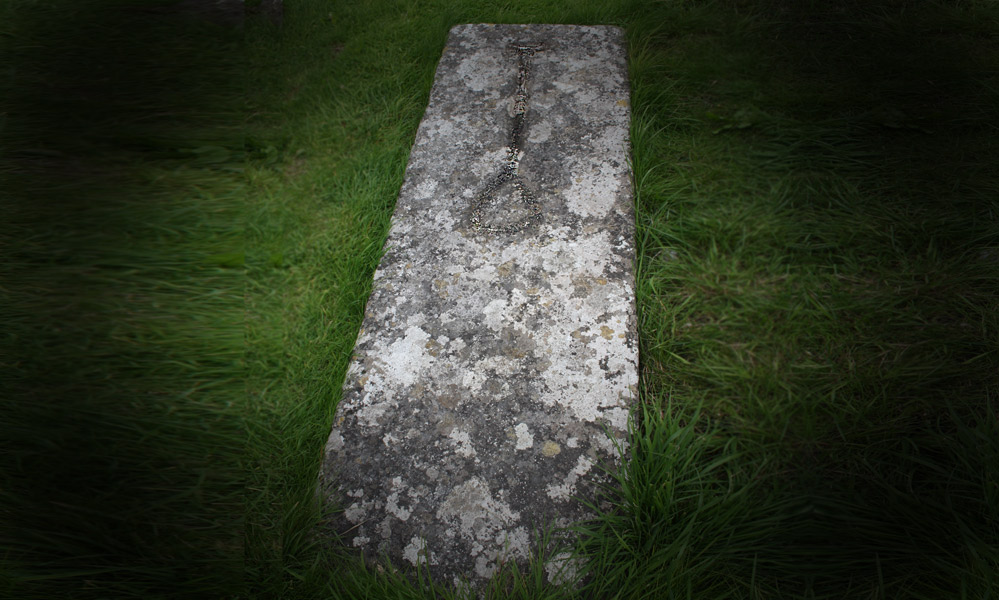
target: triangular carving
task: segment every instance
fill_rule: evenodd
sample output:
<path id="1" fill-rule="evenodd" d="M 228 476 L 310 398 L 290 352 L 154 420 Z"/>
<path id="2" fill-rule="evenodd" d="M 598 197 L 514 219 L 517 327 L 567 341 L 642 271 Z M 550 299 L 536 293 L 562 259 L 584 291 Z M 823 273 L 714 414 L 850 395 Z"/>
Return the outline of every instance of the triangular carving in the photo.
<path id="1" fill-rule="evenodd" d="M 510 47 L 517 52 L 518 60 L 517 90 L 514 100 L 514 118 L 510 133 L 505 162 L 500 170 L 475 196 L 472 202 L 470 223 L 474 229 L 497 233 L 516 233 L 535 226 L 542 220 L 541 208 L 536 196 L 519 175 L 519 165 L 521 153 L 521 141 L 525 133 L 529 96 L 527 87 L 532 57 L 544 47 L 541 43 L 515 43 Z M 508 202 L 503 202 L 504 197 L 508 198 Z"/>
<path id="2" fill-rule="evenodd" d="M 471 223 L 474 228 L 497 233 L 517 233 L 533 226 L 541 221 L 541 208 L 536 196 L 525 184 L 524 180 L 515 172 L 504 171 L 495 177 L 473 200 Z"/>

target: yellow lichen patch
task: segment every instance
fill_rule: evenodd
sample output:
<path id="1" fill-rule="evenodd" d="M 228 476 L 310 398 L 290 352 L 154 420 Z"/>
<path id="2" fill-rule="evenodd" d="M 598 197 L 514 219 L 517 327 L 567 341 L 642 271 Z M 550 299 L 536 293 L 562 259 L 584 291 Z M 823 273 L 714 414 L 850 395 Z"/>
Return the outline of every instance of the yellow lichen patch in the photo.
<path id="1" fill-rule="evenodd" d="M 510 260 L 500 265 L 496 269 L 498 274 L 503 277 L 508 277 L 513 271 L 514 261 Z"/>
<path id="2" fill-rule="evenodd" d="M 542 452 L 543 456 L 548 457 L 552 457 L 560 453 L 561 449 L 559 445 L 555 442 L 550 440 L 545 442 L 542 448 Z"/>
<path id="3" fill-rule="evenodd" d="M 425 348 L 431 356 L 437 357 L 442 347 L 440 343 L 435 340 L 431 339 L 425 344 Z"/>
<path id="4" fill-rule="evenodd" d="M 527 356 L 527 352 L 523 349 L 514 347 L 515 348 L 509 348 L 504 351 L 504 354 L 510 357 L 515 359 L 519 359 L 523 358 Z"/>
<path id="5" fill-rule="evenodd" d="M 438 396 L 437 400 L 440 405 L 448 409 L 453 409 L 458 406 L 461 400 L 461 396 L 454 393 L 446 393 Z"/>
<path id="6" fill-rule="evenodd" d="M 614 334 L 614 330 L 604 325 L 605 326 L 601 326 L 600 334 L 604 339 L 611 340 Z"/>
<path id="7" fill-rule="evenodd" d="M 589 277 L 582 276 L 575 278 L 572 281 L 575 288 L 575 293 L 582 295 L 588 295 L 591 291 L 592 285 Z"/>

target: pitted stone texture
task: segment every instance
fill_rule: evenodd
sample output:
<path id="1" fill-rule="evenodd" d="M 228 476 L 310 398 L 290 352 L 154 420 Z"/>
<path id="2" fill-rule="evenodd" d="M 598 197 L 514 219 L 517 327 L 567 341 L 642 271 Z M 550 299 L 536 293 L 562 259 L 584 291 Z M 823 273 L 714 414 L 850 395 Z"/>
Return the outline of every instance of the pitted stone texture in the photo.
<path id="1" fill-rule="evenodd" d="M 628 155 L 629 98 L 623 37 L 618 28 L 542 25 L 461 25 L 452 29 L 413 148 L 390 232 L 326 450 L 322 481 L 329 502 L 343 509 L 335 525 L 347 541 L 372 557 L 386 555 L 398 566 L 428 565 L 437 580 L 483 582 L 506 560 L 526 561 L 534 550 L 536 530 L 562 526 L 589 516 L 576 497 L 592 498 L 601 463 L 613 464 L 619 456 L 615 444 L 625 444 L 629 406 L 637 384 L 637 349 L 633 282 L 634 222 Z M 532 58 L 526 119 L 520 138 L 518 176 L 540 206 L 540 217 L 515 231 L 490 231 L 473 225 L 472 203 L 508 158 L 518 80 L 518 54 L 511 44 L 544 43 Z M 482 212 L 489 223 L 523 223 L 525 211 L 515 190 L 498 189 Z"/>

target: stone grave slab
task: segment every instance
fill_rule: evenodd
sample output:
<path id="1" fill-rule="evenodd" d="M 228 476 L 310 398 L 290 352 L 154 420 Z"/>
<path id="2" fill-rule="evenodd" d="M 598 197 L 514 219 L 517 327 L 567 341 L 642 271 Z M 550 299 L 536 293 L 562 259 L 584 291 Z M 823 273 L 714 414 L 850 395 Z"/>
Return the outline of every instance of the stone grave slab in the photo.
<path id="1" fill-rule="evenodd" d="M 479 587 L 505 561 L 525 562 L 537 548 L 536 533 L 547 528 L 564 527 L 589 515 L 577 498 L 593 498 L 602 465 L 614 465 L 626 436 L 630 403 L 637 391 L 637 347 L 633 279 L 634 214 L 629 164 L 629 90 L 623 33 L 618 27 L 478 24 L 454 26 L 438 66 L 429 104 L 416 136 L 394 215 L 325 453 L 321 476 L 322 492 L 338 512 L 333 525 L 346 542 L 372 558 L 387 557 L 398 568 L 426 567 L 438 581 Z M 553 577 L 560 560 L 552 560 L 548 574 Z"/>

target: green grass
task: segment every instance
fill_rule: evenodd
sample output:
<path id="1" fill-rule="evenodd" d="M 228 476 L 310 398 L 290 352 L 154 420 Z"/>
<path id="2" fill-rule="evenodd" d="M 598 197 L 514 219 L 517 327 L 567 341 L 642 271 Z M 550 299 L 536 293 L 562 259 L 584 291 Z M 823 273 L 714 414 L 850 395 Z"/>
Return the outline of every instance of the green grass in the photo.
<path id="1" fill-rule="evenodd" d="M 314 498 L 319 461 L 412 142 L 449 26 L 466 22 L 557 22 L 618 24 L 627 30 L 632 89 L 642 387 L 629 460 L 603 492 L 613 508 L 578 526 L 577 555 L 587 561 L 576 590 L 545 585 L 540 564 L 499 574 L 491 598 L 999 598 L 999 300 L 999 146 L 999 8 L 985 1 L 919 2 L 526 2 L 489 5 L 458 1 L 287 2 L 282 28 L 254 16 L 239 30 L 180 16 L 165 2 L 100 1 L 35 3 L 11 0 L 0 6 L 0 44 L 3 54 L 0 167 L 3 403 L 0 407 L 0 595 L 15 597 L 447 598 L 452 591 L 369 565 L 314 532 L 325 516 Z"/>

